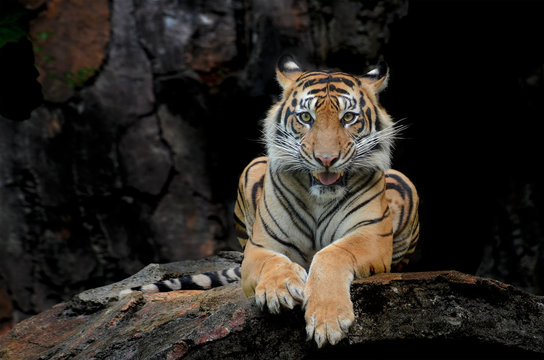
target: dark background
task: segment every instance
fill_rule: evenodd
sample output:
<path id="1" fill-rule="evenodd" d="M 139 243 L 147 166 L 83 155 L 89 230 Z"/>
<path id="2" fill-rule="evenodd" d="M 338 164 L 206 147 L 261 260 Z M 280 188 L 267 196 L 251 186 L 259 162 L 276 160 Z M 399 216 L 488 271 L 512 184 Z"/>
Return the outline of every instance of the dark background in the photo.
<path id="1" fill-rule="evenodd" d="M 53 46 L 35 38 L 0 48 L 2 104 L 0 122 L 0 197 L 1 256 L 0 275 L 9 321 L 22 319 L 85 289 L 125 278 L 150 262 L 166 262 L 209 255 L 217 250 L 236 247 L 230 221 L 238 177 L 246 163 L 263 152 L 260 138 L 260 121 L 280 91 L 274 79 L 274 63 L 281 54 L 291 52 L 308 68 L 335 68 L 362 75 L 382 58 L 390 65 L 391 79 L 380 100 L 393 117 L 409 125 L 395 149 L 393 165 L 411 178 L 420 192 L 421 240 L 411 271 L 455 269 L 508 282 L 538 294 L 543 294 L 544 236 L 542 232 L 542 192 L 540 123 L 544 118 L 544 26 L 541 20 L 544 8 L 539 2 L 515 1 L 328 1 L 232 2 L 232 8 L 225 8 L 225 2 L 160 2 L 152 6 L 144 1 L 103 1 L 109 16 L 105 56 L 91 75 L 57 93 L 41 78 L 45 99 L 26 121 L 39 99 L 30 48 Z M 191 37 L 183 41 L 183 27 L 175 28 L 171 39 L 167 28 L 159 27 L 166 12 L 192 24 Z M 48 8 L 46 1 L 36 8 L 24 10 L 30 35 Z M 199 14 L 215 20 L 215 28 L 207 28 Z M 37 68 L 44 68 L 43 57 L 36 56 Z"/>
<path id="2" fill-rule="evenodd" d="M 499 273 L 504 265 L 510 274 L 502 274 L 504 280 L 522 283 L 528 279 L 516 280 L 522 270 L 522 257 L 531 252 L 535 259 L 534 280 L 542 292 L 542 278 L 537 279 L 542 270 L 542 172 L 540 168 L 540 122 L 544 117 L 543 67 L 544 59 L 544 25 L 538 18 L 544 8 L 535 2 L 417 2 L 410 3 L 407 31 L 399 30 L 396 49 L 392 52 L 392 67 L 398 71 L 392 94 L 395 103 L 408 111 L 408 123 L 414 124 L 407 133 L 409 139 L 397 153 L 398 167 L 407 172 L 419 186 L 422 200 L 421 208 L 424 256 L 421 266 L 425 269 L 452 268 L 471 273 L 489 271 L 489 266 Z M 484 254 L 485 245 L 492 247 L 492 254 Z M 493 261 L 485 257 L 497 257 Z"/>

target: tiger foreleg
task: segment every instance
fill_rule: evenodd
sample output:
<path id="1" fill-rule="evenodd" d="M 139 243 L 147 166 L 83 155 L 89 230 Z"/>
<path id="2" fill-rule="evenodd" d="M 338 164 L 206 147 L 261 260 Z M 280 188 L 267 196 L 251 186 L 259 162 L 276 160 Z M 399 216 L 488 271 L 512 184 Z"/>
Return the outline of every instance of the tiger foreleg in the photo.
<path id="1" fill-rule="evenodd" d="M 272 313 L 279 313 L 282 306 L 291 310 L 296 305 L 302 303 L 303 299 L 303 291 L 307 276 L 306 270 L 298 264 L 292 261 L 284 255 L 268 249 L 254 245 L 248 241 L 244 254 L 244 259 L 242 263 L 242 287 L 245 294 L 248 297 L 255 295 L 255 299 L 258 306 L 262 309 L 266 308 Z"/>
<path id="2" fill-rule="evenodd" d="M 347 335 L 348 331 L 354 320 L 353 305 L 350 298 L 350 287 L 354 278 L 364 278 L 374 273 L 389 272 L 391 264 L 391 242 L 383 244 L 383 238 L 367 237 L 355 234 L 341 239 L 319 251 L 313 259 L 304 291 L 304 304 L 307 335 L 309 339 L 314 338 L 319 348 L 328 342 L 334 345 Z"/>

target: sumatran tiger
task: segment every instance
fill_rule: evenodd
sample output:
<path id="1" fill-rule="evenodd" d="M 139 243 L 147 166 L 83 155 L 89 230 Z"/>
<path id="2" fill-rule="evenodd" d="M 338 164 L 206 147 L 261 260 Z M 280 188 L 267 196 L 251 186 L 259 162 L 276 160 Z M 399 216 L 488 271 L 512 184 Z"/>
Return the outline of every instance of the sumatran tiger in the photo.
<path id="1" fill-rule="evenodd" d="M 240 178 L 234 216 L 236 233 L 240 242 L 245 248 L 241 269 L 243 290 L 247 296 L 254 296 L 257 304 L 273 313 L 279 312 L 281 307 L 291 308 L 300 303 L 304 309 L 308 338 L 314 338 L 319 347 L 327 342 L 334 344 L 344 337 L 355 318 L 349 290 L 354 278 L 364 278 L 376 273 L 388 272 L 403 262 L 414 250 L 419 235 L 418 198 L 414 185 L 400 172 L 390 169 L 392 143 L 398 131 L 391 118 L 378 102 L 378 95 L 388 84 L 388 72 L 384 64 L 360 77 L 339 72 L 321 71 L 304 72 L 291 56 L 283 56 L 277 64 L 277 79 L 283 90 L 281 98 L 270 110 L 264 122 L 264 134 L 267 156 L 255 159 L 246 167 Z"/>
<path id="2" fill-rule="evenodd" d="M 362 76 L 353 76 L 342 72 L 322 71 L 304 72 L 291 56 L 283 56 L 276 67 L 277 79 L 283 90 L 281 98 L 270 110 L 264 121 L 264 140 L 268 156 L 256 158 L 247 165 L 240 178 L 234 213 L 235 232 L 245 252 L 241 267 L 241 284 L 246 297 L 255 296 L 256 304 L 272 313 L 301 304 L 305 312 L 306 330 L 309 339 L 313 338 L 319 347 L 327 343 L 335 344 L 345 337 L 355 318 L 349 290 L 354 279 L 400 269 L 414 251 L 419 236 L 418 197 L 414 186 L 406 176 L 390 168 L 392 144 L 400 129 L 378 102 L 378 94 L 387 86 L 388 72 L 384 63 Z M 240 268 L 184 277 L 131 288 L 123 293 L 134 291 L 167 291 L 189 288 L 209 288 L 240 279 Z"/>

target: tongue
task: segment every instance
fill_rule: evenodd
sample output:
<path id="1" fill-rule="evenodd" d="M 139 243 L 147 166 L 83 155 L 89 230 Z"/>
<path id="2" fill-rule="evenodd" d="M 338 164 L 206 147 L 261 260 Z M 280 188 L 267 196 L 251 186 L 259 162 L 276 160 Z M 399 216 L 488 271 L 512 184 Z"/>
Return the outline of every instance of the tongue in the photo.
<path id="1" fill-rule="evenodd" d="M 334 183 L 340 178 L 340 174 L 338 173 L 326 172 L 322 172 L 317 174 L 317 176 L 320 182 L 324 185 L 330 185 Z"/>

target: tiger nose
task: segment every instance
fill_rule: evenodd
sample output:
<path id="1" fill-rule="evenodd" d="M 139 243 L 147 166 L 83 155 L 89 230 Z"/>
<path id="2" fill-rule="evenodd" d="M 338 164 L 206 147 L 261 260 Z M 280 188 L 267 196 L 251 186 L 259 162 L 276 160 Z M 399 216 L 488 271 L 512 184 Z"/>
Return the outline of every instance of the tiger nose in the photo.
<path id="1" fill-rule="evenodd" d="M 316 160 L 322 165 L 326 167 L 330 167 L 338 159 L 338 155 L 315 155 Z"/>

